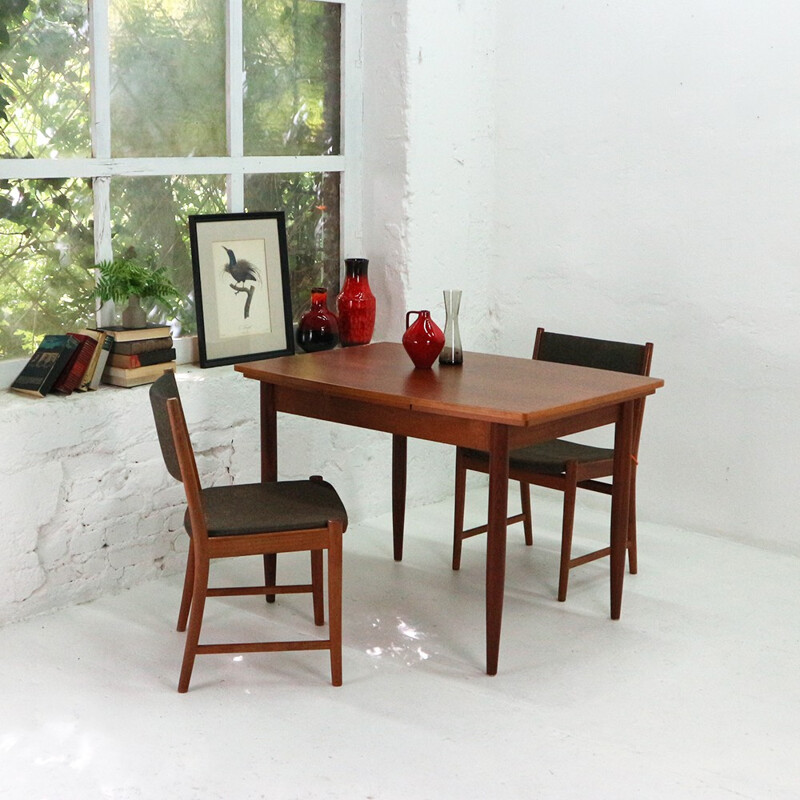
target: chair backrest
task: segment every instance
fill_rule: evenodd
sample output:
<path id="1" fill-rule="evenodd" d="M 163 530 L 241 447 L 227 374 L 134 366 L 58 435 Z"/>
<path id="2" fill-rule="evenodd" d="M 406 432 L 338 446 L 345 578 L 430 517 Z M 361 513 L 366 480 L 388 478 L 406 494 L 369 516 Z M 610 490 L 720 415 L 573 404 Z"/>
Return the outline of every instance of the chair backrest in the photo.
<path id="1" fill-rule="evenodd" d="M 549 332 L 540 327 L 537 331 L 533 355 L 534 359 L 634 374 L 645 376 L 649 375 L 653 347 L 651 343 L 642 345 Z"/>
<path id="2" fill-rule="evenodd" d="M 653 345 L 649 342 L 643 345 L 562 334 L 546 331 L 540 327 L 537 331 L 534 346 L 533 359 L 614 371 L 645 376 L 649 376 L 652 361 Z M 644 410 L 644 399 L 635 401 L 633 454 L 638 453 Z"/>
<path id="3" fill-rule="evenodd" d="M 180 396 L 173 371 L 164 371 L 166 372 L 151 385 L 149 394 L 160 445 L 163 457 L 169 473 L 177 480 L 183 481 L 169 416 L 168 403 L 169 399 L 176 399 L 180 405 Z"/>
<path id="4" fill-rule="evenodd" d="M 195 458 L 192 448 L 174 373 L 169 370 L 151 385 L 150 398 L 159 439 L 165 463 L 171 475 L 183 483 L 188 505 L 192 538 L 195 546 L 201 550 L 207 546 L 207 532 L 201 486 Z"/>

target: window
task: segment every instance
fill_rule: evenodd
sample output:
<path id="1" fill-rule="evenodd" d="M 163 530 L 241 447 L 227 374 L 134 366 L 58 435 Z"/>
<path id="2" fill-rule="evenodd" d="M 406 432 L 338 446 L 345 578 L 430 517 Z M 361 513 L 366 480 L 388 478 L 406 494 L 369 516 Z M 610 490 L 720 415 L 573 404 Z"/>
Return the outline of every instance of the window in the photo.
<path id="1" fill-rule="evenodd" d="M 349 73 L 348 91 L 356 98 L 357 52 L 350 56 L 354 69 L 342 70 L 341 55 L 358 38 L 352 27 L 361 16 L 355 1 L 300 0 L 91 0 L 9 0 L 0 7 L 0 360 L 29 355 L 43 335 L 87 325 L 93 318 L 93 263 L 132 251 L 165 266 L 186 297 L 177 324 L 184 335 L 195 332 L 188 216 L 192 214 L 279 209 L 286 211 L 294 313 L 299 317 L 315 284 L 338 291 L 340 255 L 340 192 L 345 165 L 342 143 L 349 115 L 342 110 L 342 73 Z"/>

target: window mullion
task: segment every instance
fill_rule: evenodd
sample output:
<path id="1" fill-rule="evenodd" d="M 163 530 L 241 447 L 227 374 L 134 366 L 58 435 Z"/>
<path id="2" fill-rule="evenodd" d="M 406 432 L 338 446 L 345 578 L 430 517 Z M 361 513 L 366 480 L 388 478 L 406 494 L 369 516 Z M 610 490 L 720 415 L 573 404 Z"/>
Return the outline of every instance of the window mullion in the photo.
<path id="1" fill-rule="evenodd" d="M 111 159 L 110 72 L 110 48 L 108 0 L 90 0 L 89 7 L 90 21 L 90 75 L 92 154 L 94 159 Z M 113 259 L 111 232 L 110 176 L 95 177 L 92 183 L 94 223 L 93 227 L 95 262 Z M 98 324 L 113 324 L 113 304 L 107 303 L 98 312 Z"/>
<path id="2" fill-rule="evenodd" d="M 340 185 L 341 205 L 341 218 L 340 222 L 342 234 L 341 245 L 344 254 L 361 252 L 363 244 L 362 216 L 362 167 L 363 75 L 362 0 L 349 0 L 343 8 L 342 47 L 342 101 L 341 105 L 342 125 L 342 152 L 345 161 L 344 174 Z"/>
<path id="3" fill-rule="evenodd" d="M 226 34 L 226 96 L 228 152 L 233 164 L 240 164 L 244 153 L 243 135 L 243 97 L 244 85 L 242 0 L 227 0 Z M 227 199 L 228 207 L 231 212 L 240 212 L 244 210 L 244 171 L 240 168 L 231 170 L 227 178 Z"/>
<path id="4" fill-rule="evenodd" d="M 108 0 L 90 0 L 90 25 L 91 73 L 92 152 L 94 158 L 107 159 L 111 157 L 110 82 L 110 45 L 108 7 Z"/>

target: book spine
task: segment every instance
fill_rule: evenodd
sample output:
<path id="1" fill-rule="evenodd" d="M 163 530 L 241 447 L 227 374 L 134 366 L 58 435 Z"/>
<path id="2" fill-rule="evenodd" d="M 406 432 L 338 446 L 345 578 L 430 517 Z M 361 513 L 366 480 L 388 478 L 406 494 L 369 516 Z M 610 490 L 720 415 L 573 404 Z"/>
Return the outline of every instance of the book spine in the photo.
<path id="1" fill-rule="evenodd" d="M 173 372 L 177 369 L 174 361 L 160 365 L 161 370 L 151 371 L 151 367 L 126 370 L 126 369 L 111 367 L 106 368 L 102 379 L 105 383 L 126 388 L 130 388 L 140 385 L 152 383 L 163 374 L 163 372 L 168 370 Z"/>
<path id="2" fill-rule="evenodd" d="M 60 374 L 76 345 L 75 340 L 66 335 L 46 335 L 42 340 L 36 350 L 12 384 L 10 388 L 21 393 L 38 397 L 45 396 Z"/>
<path id="3" fill-rule="evenodd" d="M 111 357 L 111 365 L 115 367 L 125 368 L 129 369 L 144 366 L 154 365 L 175 360 L 176 356 L 176 352 L 174 348 L 165 350 L 147 351 L 137 354 L 126 355 L 114 353 Z"/>
<path id="4" fill-rule="evenodd" d="M 87 369 L 96 346 L 96 341 L 87 338 L 79 347 L 78 354 L 65 380 L 57 389 L 67 395 L 78 388 Z"/>
<path id="5" fill-rule="evenodd" d="M 115 354 L 133 355 L 151 351 L 168 349 L 173 347 L 173 341 L 171 337 L 162 337 L 162 338 L 123 342 L 119 342 L 115 340 L 113 350 Z"/>
<path id="6" fill-rule="evenodd" d="M 112 352 L 113 340 L 112 336 L 107 336 L 102 348 L 89 388 L 91 390 L 96 390 L 102 380 L 103 374 Z"/>
<path id="7" fill-rule="evenodd" d="M 65 388 L 73 381 L 73 372 L 76 368 L 76 364 L 81 352 L 83 343 L 86 337 L 79 335 L 70 333 L 69 335 L 77 344 L 70 357 L 52 387 L 53 391 L 68 394 L 73 390 Z"/>
<path id="8" fill-rule="evenodd" d="M 77 347 L 77 343 L 75 339 L 67 335 L 66 337 L 67 341 L 62 352 L 51 371 L 43 382 L 41 388 L 41 393 L 44 395 L 51 391 L 51 390 L 66 367 Z"/>
<path id="9" fill-rule="evenodd" d="M 78 391 L 88 391 L 96 369 L 100 355 L 103 350 L 103 346 L 107 335 L 101 331 L 95 336 L 90 337 L 95 339 L 95 343 L 89 363 L 78 388 Z"/>

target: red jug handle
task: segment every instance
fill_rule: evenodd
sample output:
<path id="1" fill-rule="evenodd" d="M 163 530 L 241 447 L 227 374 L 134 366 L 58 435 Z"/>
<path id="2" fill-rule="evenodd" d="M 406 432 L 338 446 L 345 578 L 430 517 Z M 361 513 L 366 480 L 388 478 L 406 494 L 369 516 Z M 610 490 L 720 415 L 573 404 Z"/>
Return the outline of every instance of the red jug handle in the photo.
<path id="1" fill-rule="evenodd" d="M 423 312 L 411 310 L 413 311 L 408 311 L 406 314 L 405 321 L 405 325 L 407 331 L 410 326 L 409 317 L 412 314 L 417 314 L 418 316 Z"/>

